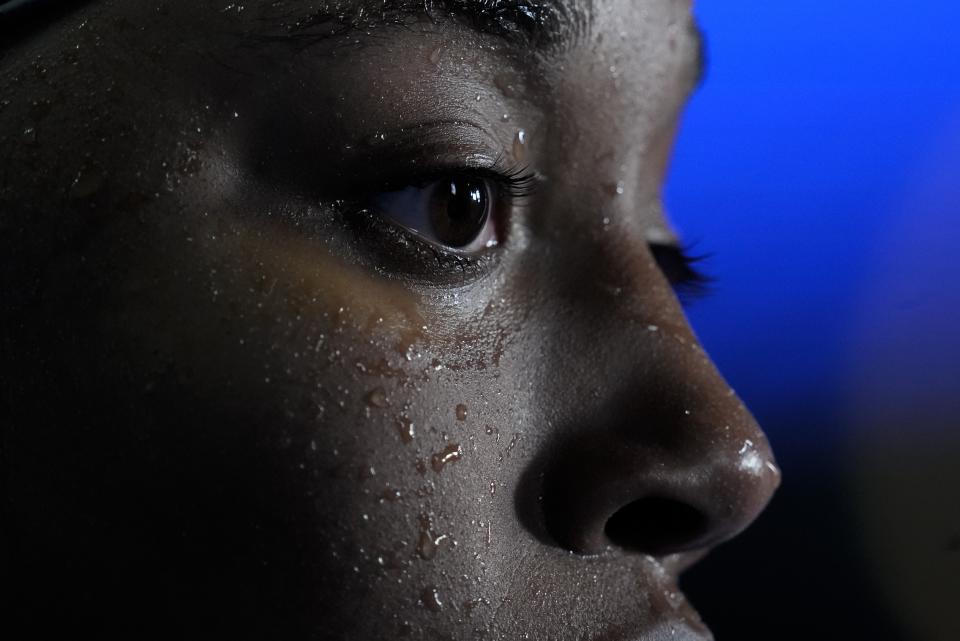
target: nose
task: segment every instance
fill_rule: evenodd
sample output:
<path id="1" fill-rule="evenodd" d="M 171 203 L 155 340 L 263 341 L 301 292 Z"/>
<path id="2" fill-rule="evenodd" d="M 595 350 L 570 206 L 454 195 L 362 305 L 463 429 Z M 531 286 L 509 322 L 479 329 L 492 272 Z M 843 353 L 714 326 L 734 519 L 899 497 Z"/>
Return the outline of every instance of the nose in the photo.
<path id="1" fill-rule="evenodd" d="M 564 348 L 564 368 L 578 372 L 576 377 L 553 377 L 561 381 L 554 397 L 574 399 L 557 418 L 556 441 L 545 447 L 538 480 L 543 525 L 552 540 L 575 553 L 594 554 L 611 547 L 630 552 L 660 556 L 709 547 L 733 537 L 747 527 L 767 505 L 781 478 L 766 438 L 757 423 L 714 366 L 692 334 L 679 306 L 654 295 L 651 278 L 642 278 L 644 291 L 636 293 L 634 300 L 661 300 L 661 304 L 624 315 L 623 295 L 604 301 L 605 294 L 597 294 L 584 318 L 570 322 L 578 336 L 567 341 Z M 603 382 L 590 394 L 564 393 L 563 388 L 589 379 Z"/>
<path id="2" fill-rule="evenodd" d="M 766 506 L 781 478 L 766 439 L 751 415 L 719 376 L 712 364 L 677 342 L 676 346 L 662 345 L 657 351 L 662 359 L 670 359 L 669 367 L 652 381 L 648 370 L 622 382 L 621 387 L 600 406 L 579 417 L 580 427 L 570 430 L 543 475 L 542 504 L 546 530 L 562 546 L 577 553 L 593 554 L 612 546 L 628 551 L 660 556 L 708 547 L 733 537 L 747 527 Z M 667 335 L 664 342 L 676 342 Z"/>

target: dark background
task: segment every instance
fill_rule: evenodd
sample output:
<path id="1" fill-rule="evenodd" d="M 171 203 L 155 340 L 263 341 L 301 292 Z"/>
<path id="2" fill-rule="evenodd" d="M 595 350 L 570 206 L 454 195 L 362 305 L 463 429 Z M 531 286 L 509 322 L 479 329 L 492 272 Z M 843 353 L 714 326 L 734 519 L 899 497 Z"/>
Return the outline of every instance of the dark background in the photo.
<path id="1" fill-rule="evenodd" d="M 709 257 L 705 269 L 718 279 L 713 296 L 689 306 L 694 326 L 728 378 L 765 426 L 784 471 L 785 482 L 767 513 L 742 538 L 719 549 L 685 579 L 685 587 L 720 641 L 852 639 L 930 641 L 960 641 L 960 268 L 955 252 L 960 248 L 960 2 L 922 0 L 914 3 L 858 0 L 806 3 L 737 0 L 701 2 L 696 10 L 711 46 L 707 81 L 687 111 L 666 200 L 682 234 Z"/>

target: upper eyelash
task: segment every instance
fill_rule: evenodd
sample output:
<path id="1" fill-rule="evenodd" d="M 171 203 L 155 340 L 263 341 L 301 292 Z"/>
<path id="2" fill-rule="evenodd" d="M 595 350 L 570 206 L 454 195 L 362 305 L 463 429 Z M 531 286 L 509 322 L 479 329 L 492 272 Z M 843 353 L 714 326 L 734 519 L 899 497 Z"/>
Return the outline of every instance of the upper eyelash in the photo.
<path id="1" fill-rule="evenodd" d="M 526 165 L 503 165 L 502 158 L 498 158 L 490 167 L 472 171 L 476 176 L 496 182 L 506 195 L 516 199 L 520 199 L 530 196 L 535 192 L 538 181 L 538 174 Z"/>
<path id="2" fill-rule="evenodd" d="M 705 297 L 712 293 L 716 280 L 699 265 L 709 258 L 710 254 L 693 254 L 691 245 L 672 245 L 653 243 L 650 247 L 656 261 L 683 304 L 688 304 Z"/>

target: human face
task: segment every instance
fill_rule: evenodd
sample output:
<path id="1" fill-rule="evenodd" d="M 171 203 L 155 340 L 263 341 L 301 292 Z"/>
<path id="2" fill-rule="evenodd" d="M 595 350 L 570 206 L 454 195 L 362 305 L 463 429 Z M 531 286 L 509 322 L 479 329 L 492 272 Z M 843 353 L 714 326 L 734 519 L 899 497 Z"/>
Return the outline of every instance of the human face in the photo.
<path id="1" fill-rule="evenodd" d="M 552 3 L 436 2 L 428 18 L 421 2 L 222 1 L 95 1 L 17 45 L 2 62 L 0 128 L 3 139 L 2 239 L 4 372 L 10 416 L 4 435 L 7 545 L 22 619 L 38 629 L 89 630 L 103 637 L 393 639 L 700 639 L 710 636 L 676 588 L 677 575 L 712 546 L 742 531 L 766 504 L 779 479 L 763 434 L 691 334 L 671 282 L 688 276 L 660 203 L 660 190 L 680 110 L 696 79 L 699 42 L 683 0 L 594 0 L 547 12 Z"/>

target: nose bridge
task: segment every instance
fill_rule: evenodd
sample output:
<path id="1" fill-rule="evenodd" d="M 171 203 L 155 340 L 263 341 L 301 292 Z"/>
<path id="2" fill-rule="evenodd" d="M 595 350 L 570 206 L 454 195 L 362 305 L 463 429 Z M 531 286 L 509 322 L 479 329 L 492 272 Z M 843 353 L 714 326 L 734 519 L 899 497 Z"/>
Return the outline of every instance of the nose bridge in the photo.
<path id="1" fill-rule="evenodd" d="M 561 545 L 577 552 L 596 552 L 608 545 L 655 554 L 666 554 L 711 545 L 739 533 L 762 511 L 780 480 L 766 439 L 753 417 L 716 369 L 690 329 L 681 308 L 642 238 L 633 233 L 609 234 L 601 230 L 600 235 L 582 234 L 570 245 L 567 239 L 555 239 L 564 249 L 543 256 L 552 262 L 544 288 L 542 322 L 557 326 L 546 335 L 562 337 L 545 348 L 543 366 L 554 372 L 572 372 L 572 377 L 546 375 L 546 394 L 556 400 L 557 437 L 542 465 L 542 506 L 547 532 Z"/>
<path id="2" fill-rule="evenodd" d="M 633 364 L 627 356 L 604 362 L 604 393 L 595 397 L 596 402 L 569 413 L 554 458 L 547 464 L 542 486 L 544 518 L 548 532 L 564 547 L 579 552 L 597 552 L 609 545 L 650 554 L 668 554 L 710 546 L 738 534 L 762 511 L 779 483 L 779 474 L 765 438 L 756 422 L 698 347 L 667 333 L 647 340 L 649 347 L 632 349 Z"/>

